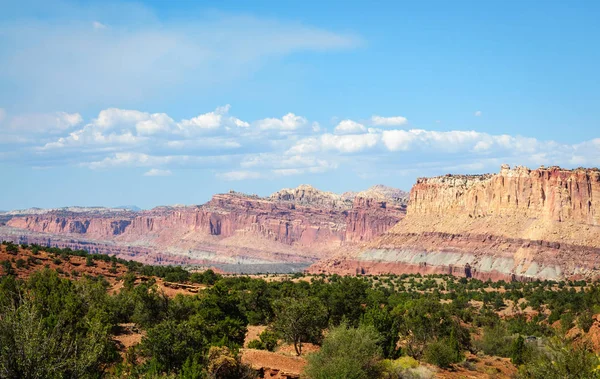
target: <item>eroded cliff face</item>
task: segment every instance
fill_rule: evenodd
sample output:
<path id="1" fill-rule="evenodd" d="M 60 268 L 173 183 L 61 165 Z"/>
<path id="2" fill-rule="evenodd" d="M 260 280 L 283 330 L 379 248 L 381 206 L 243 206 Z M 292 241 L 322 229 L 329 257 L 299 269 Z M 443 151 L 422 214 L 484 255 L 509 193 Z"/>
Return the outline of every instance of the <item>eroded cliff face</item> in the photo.
<path id="1" fill-rule="evenodd" d="M 352 207 L 347 213 L 347 224 L 345 240 L 351 242 L 366 242 L 384 233 L 396 224 L 406 214 L 408 193 L 393 188 L 382 186 L 375 186 L 366 191 L 360 192 L 354 196 L 353 200 Z"/>
<path id="2" fill-rule="evenodd" d="M 380 273 L 387 272 L 402 273 L 406 272 L 445 273 L 496 279 L 556 279 L 568 277 L 598 277 L 600 264 L 600 171 L 596 169 L 565 170 L 555 167 L 532 170 L 522 167 L 511 169 L 505 164 L 498 174 L 476 175 L 471 176 L 455 175 L 419 179 L 411 190 L 407 217 L 355 254 L 322 262 L 314 266 L 313 271 L 332 271 L 349 273 L 364 272 Z"/>
<path id="3" fill-rule="evenodd" d="M 498 175 L 462 176 L 448 176 L 418 179 L 410 194 L 410 213 L 417 215 L 438 216 L 449 212 L 465 214 L 471 217 L 504 216 L 522 216 L 551 221 L 567 221 L 585 224 L 598 225 L 600 221 L 600 171 L 583 169 L 565 170 L 556 167 L 533 170 L 523 167 L 510 168 L 504 165 Z"/>
<path id="4" fill-rule="evenodd" d="M 234 263 L 311 262 L 331 254 L 346 244 L 370 240 L 396 224 L 405 214 L 407 197 L 398 192 L 388 191 L 398 196 L 388 198 L 381 188 L 372 189 L 353 199 L 303 186 L 279 191 L 267 198 L 246 195 L 234 192 L 216 195 L 205 205 L 182 207 L 161 207 L 142 212 L 114 211 L 77 212 L 61 210 L 47 212 L 37 211 L 33 214 L 13 215 L 0 230 L 0 239 L 16 239 L 21 242 L 52 244 L 76 248 L 93 246 L 96 251 L 105 250 L 130 259 L 138 259 L 150 263 Z"/>

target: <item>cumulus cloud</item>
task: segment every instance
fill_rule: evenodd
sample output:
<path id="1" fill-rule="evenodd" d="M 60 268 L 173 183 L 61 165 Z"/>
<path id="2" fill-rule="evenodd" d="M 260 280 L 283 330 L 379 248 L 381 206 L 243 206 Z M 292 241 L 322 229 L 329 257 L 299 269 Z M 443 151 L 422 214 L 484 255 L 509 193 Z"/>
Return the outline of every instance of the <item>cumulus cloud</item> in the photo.
<path id="1" fill-rule="evenodd" d="M 352 120 L 343 120 L 334 129 L 335 133 L 340 134 L 353 134 L 358 133 L 365 132 L 366 130 L 365 126 L 359 123 Z"/>
<path id="2" fill-rule="evenodd" d="M 154 168 L 144 173 L 144 176 L 168 176 L 172 175 L 172 172 L 170 170 L 160 169 L 156 169 Z"/>
<path id="3" fill-rule="evenodd" d="M 256 121 L 255 123 L 258 128 L 262 130 L 294 131 L 307 125 L 308 123 L 307 119 L 303 117 L 294 115 L 293 113 L 288 113 L 280 119 L 276 118 L 268 118 Z"/>
<path id="4" fill-rule="evenodd" d="M 476 111 L 475 113 L 474 111 L 474 116 L 478 117 L 482 116 L 482 111 Z"/>
<path id="5" fill-rule="evenodd" d="M 376 146 L 380 139 L 378 134 L 368 133 L 366 134 L 340 135 L 325 134 L 320 137 L 320 146 L 325 150 L 336 150 L 342 153 L 356 153 Z"/>
<path id="6" fill-rule="evenodd" d="M 176 123 L 171 117 L 164 113 L 151 113 L 134 110 L 127 110 L 112 108 L 101 111 L 96 119 L 70 134 L 55 141 L 45 144 L 44 149 L 54 149 L 72 146 L 95 145 L 110 145 L 114 148 L 118 145 L 135 145 L 150 141 L 149 137 L 159 135 L 169 139 L 180 139 L 176 141 L 164 141 L 166 145 L 172 147 L 185 144 L 192 145 L 192 141 L 185 138 L 195 137 L 222 128 L 248 128 L 249 124 L 239 119 L 228 115 L 230 105 L 219 107 L 214 111 L 202 114 L 190 119 L 183 119 Z M 226 147 L 233 147 L 237 145 L 233 143 Z"/>
<path id="7" fill-rule="evenodd" d="M 405 129 L 381 123 L 381 128 L 367 127 L 362 123 L 349 119 L 338 122 L 333 133 L 322 131 L 318 124 L 291 112 L 280 118 L 269 118 L 245 121 L 230 114 L 231 106 L 225 105 L 208 112 L 200 112 L 197 116 L 177 120 L 165 113 L 155 113 L 115 108 L 102 109 L 96 117 L 84 122 L 78 113 L 58 112 L 40 115 L 7 116 L 0 126 L 4 134 L 0 146 L 3 159 L 38 167 L 53 165 L 74 165 L 95 170 L 109 170 L 115 168 L 146 168 L 146 176 L 168 175 L 174 168 L 208 170 L 222 180 L 243 180 L 284 176 L 319 174 L 344 167 L 350 168 L 361 177 L 373 174 L 373 167 L 377 167 L 377 172 L 399 174 L 398 162 L 402 162 L 404 175 L 415 167 L 473 168 L 506 162 L 511 164 L 585 166 L 600 166 L 600 138 L 573 144 L 567 144 L 518 135 L 492 134 L 469 130 L 456 130 L 444 131 L 420 129 Z"/>
<path id="8" fill-rule="evenodd" d="M 398 126 L 406 124 L 408 122 L 407 118 L 401 116 L 387 117 L 383 117 L 375 115 L 374 114 L 371 118 L 371 124 L 375 126 Z"/>

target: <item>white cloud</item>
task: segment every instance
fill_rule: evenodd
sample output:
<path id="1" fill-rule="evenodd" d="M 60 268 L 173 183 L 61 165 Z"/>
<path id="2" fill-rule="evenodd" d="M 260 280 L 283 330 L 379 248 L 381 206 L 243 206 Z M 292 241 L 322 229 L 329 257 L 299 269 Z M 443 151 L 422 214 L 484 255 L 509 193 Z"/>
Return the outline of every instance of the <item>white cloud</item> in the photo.
<path id="1" fill-rule="evenodd" d="M 328 150 L 336 150 L 343 153 L 355 153 L 376 146 L 380 139 L 380 135 L 369 133 L 367 134 L 339 135 L 325 134 L 321 136 L 320 142 L 323 149 Z"/>
<path id="2" fill-rule="evenodd" d="M 435 152 L 454 152 L 474 149 L 480 141 L 483 144 L 488 143 L 489 135 L 473 131 L 451 131 L 445 132 L 421 130 L 422 129 L 413 129 L 411 130 L 387 130 L 382 133 L 382 140 L 387 149 L 391 151 L 406 151 L 419 148 L 422 149 L 430 149 Z M 479 144 L 479 148 L 483 147 Z"/>
<path id="3" fill-rule="evenodd" d="M 406 124 L 408 122 L 407 118 L 401 116 L 387 117 L 383 117 L 375 115 L 371 116 L 371 121 L 372 125 L 379 126 L 398 126 Z"/>
<path id="4" fill-rule="evenodd" d="M 221 127 L 223 118 L 223 115 L 227 114 L 230 108 L 230 105 L 225 105 L 227 106 L 217 108 L 214 112 L 203 114 L 188 120 L 182 120 L 178 125 L 181 129 L 192 133 L 196 130 L 211 129 L 215 129 Z"/>
<path id="5" fill-rule="evenodd" d="M 365 132 L 366 130 L 365 126 L 352 120 L 347 119 L 342 121 L 335 127 L 334 132 L 338 134 L 353 134 Z"/>
<path id="6" fill-rule="evenodd" d="M 154 168 L 144 173 L 144 176 L 168 176 L 172 175 L 172 172 L 170 170 L 156 169 Z"/>
<path id="7" fill-rule="evenodd" d="M 71 133 L 67 137 L 62 137 L 55 141 L 45 144 L 44 149 L 62 148 L 72 146 L 97 145 L 112 145 L 114 149 L 121 145 L 137 145 L 152 141 L 150 137 L 162 136 L 164 138 L 176 139 L 179 141 L 166 141 L 165 146 L 199 145 L 188 138 L 201 138 L 202 134 L 224 128 L 247 129 L 250 124 L 239 119 L 228 115 L 230 105 L 217 108 L 215 111 L 202 114 L 191 119 L 184 119 L 176 123 L 171 117 L 164 113 L 151 113 L 134 110 L 128 110 L 113 108 L 100 111 L 98 117 L 87 124 L 82 128 Z M 240 146 L 236 141 L 219 144 L 225 147 L 233 147 Z M 77 115 L 77 121 L 81 123 L 81 116 Z M 75 119 L 72 114 L 70 118 Z"/>
<path id="8" fill-rule="evenodd" d="M 204 168 L 213 168 L 220 167 L 224 165 L 231 164 L 229 156 L 205 156 L 183 155 L 151 155 L 143 153 L 133 152 L 119 152 L 109 155 L 101 160 L 89 162 L 80 163 L 80 166 L 87 167 L 91 169 L 107 169 L 117 167 L 147 167 L 151 168 L 160 167 L 181 167 Z"/>
<path id="9" fill-rule="evenodd" d="M 257 179 L 263 177 L 259 172 L 249 171 L 228 171 L 230 172 L 218 173 L 217 176 L 223 180 L 234 181 L 252 179 Z"/>
<path id="10" fill-rule="evenodd" d="M 482 111 L 476 111 L 474 114 L 474 116 L 478 117 L 482 116 Z"/>
<path id="11" fill-rule="evenodd" d="M 416 138 L 415 134 L 409 132 L 404 130 L 392 130 L 388 131 L 384 131 L 382 135 L 383 142 L 389 151 L 406 151 L 410 149 L 412 145 Z"/>
<path id="12" fill-rule="evenodd" d="M 93 21 L 92 24 L 92 25 L 95 30 L 99 30 L 106 29 L 107 27 L 106 25 L 102 23 L 97 21 Z"/>
<path id="13" fill-rule="evenodd" d="M 420 129 L 372 128 L 351 120 L 344 120 L 338 123 L 334 133 L 322 132 L 318 124 L 303 117 L 290 113 L 281 118 L 269 118 L 248 122 L 230 115 L 231 106 L 226 105 L 189 119 L 175 120 L 166 113 L 153 113 L 115 108 L 104 109 L 94 118 L 84 124 L 81 116 L 77 113 L 58 112 L 38 115 L 24 115 L 6 118 L 1 127 L 3 132 L 0 153 L 4 159 L 36 167 L 46 167 L 52 165 L 76 165 L 93 169 L 132 168 L 147 168 L 146 176 L 162 175 L 179 168 L 210 170 L 221 180 L 240 180 L 321 173 L 345 167 L 360 176 L 374 175 L 371 168 L 378 167 L 378 172 L 398 172 L 398 161 L 410 171 L 410 162 L 419 162 L 420 167 L 435 165 L 459 169 L 494 164 L 500 159 L 512 164 L 600 166 L 600 138 L 572 145 L 515 135 L 497 135 L 468 130 L 441 131 Z"/>
<path id="14" fill-rule="evenodd" d="M 223 86 L 236 87 L 239 81 L 277 60 L 271 59 L 299 52 L 353 49 L 362 43 L 360 37 L 328 30 L 288 20 L 277 20 L 212 12 L 164 19 L 157 16 L 152 9 L 141 4 L 127 3 L 114 4 L 109 7 L 98 5 L 77 5 L 70 3 L 61 5 L 59 13 L 47 12 L 43 18 L 22 18 L 0 24 L 0 34 L 12 42 L 4 45 L 0 65 L 0 81 L 20 89 L 16 93 L 18 100 L 35 106 L 80 108 L 91 104 L 119 104 L 158 98 L 171 98 L 175 92 L 181 96 L 207 96 L 216 88 Z M 99 13 L 106 20 L 113 18 L 117 20 L 108 27 L 96 18 Z"/>
<path id="15" fill-rule="evenodd" d="M 7 128 L 13 132 L 22 134 L 33 133 L 48 133 L 50 134 L 63 132 L 76 126 L 83 122 L 82 116 L 78 113 L 55 112 L 51 113 L 45 113 L 18 115 L 10 117 L 7 123 Z"/>
<path id="16" fill-rule="evenodd" d="M 293 154 L 304 154 L 317 152 L 321 149 L 320 142 L 319 138 L 315 137 L 311 137 L 302 139 L 294 144 L 286 153 Z"/>
<path id="17" fill-rule="evenodd" d="M 262 130 L 294 131 L 307 125 L 308 123 L 307 119 L 303 117 L 294 115 L 293 113 L 288 113 L 280 119 L 276 118 L 268 118 L 256 121 L 255 123 L 258 128 Z"/>
<path id="18" fill-rule="evenodd" d="M 326 133 L 318 137 L 311 137 L 299 140 L 291 148 L 287 150 L 286 154 L 306 154 L 332 150 L 342 153 L 355 153 L 367 150 L 376 146 L 380 140 L 380 135 L 377 133 L 354 134 L 340 135 Z"/>

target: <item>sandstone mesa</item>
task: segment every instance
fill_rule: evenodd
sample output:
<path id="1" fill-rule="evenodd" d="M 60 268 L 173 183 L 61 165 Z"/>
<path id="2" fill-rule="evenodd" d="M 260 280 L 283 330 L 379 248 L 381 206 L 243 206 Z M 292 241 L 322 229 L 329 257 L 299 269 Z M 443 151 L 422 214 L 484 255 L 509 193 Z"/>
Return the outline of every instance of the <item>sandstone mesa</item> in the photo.
<path id="1" fill-rule="evenodd" d="M 597 278 L 600 266 L 600 170 L 580 168 L 569 170 L 553 167 L 532 170 L 519 166 L 512 168 L 504 164 L 498 174 L 468 175 L 448 175 L 430 178 L 419 178 L 409 193 L 383 186 L 375 186 L 363 192 L 338 194 L 321 191 L 308 185 L 278 191 L 265 198 L 234 192 L 216 195 L 204 205 L 159 207 L 144 212 L 120 208 L 69 208 L 46 210 L 36 209 L 0 213 L 0 239 L 85 249 L 149 263 L 168 264 L 248 264 L 293 263 L 313 264 L 308 271 L 345 274 L 418 273 L 444 273 L 488 279 L 527 280 L 532 279 Z"/>
<path id="2" fill-rule="evenodd" d="M 281 190 L 266 198 L 234 192 L 215 195 L 208 203 L 198 206 L 157 207 L 151 210 L 137 212 L 125 209 L 76 207 L 46 210 L 36 209 L 7 212 L 0 216 L 0 239 L 11 240 L 22 243 L 35 243 L 62 247 L 83 248 L 92 252 L 115 254 L 120 257 L 158 264 L 258 264 L 299 262 L 309 264 L 332 254 L 346 244 L 364 242 L 386 231 L 404 217 L 406 211 L 407 193 L 379 185 L 359 194 L 343 195 L 320 191 L 306 184 L 297 188 Z"/>
<path id="3" fill-rule="evenodd" d="M 504 164 L 498 174 L 472 175 L 449 175 L 431 178 L 419 178 L 410 193 L 407 216 L 391 229 L 369 242 L 367 247 L 350 256 L 337 257 L 317 263 L 310 269 L 314 272 L 363 273 L 448 273 L 485 279 L 532 279 L 599 278 L 600 259 L 600 170 L 583 168 L 567 170 L 556 167 L 533 169 L 518 166 L 512 169 Z"/>

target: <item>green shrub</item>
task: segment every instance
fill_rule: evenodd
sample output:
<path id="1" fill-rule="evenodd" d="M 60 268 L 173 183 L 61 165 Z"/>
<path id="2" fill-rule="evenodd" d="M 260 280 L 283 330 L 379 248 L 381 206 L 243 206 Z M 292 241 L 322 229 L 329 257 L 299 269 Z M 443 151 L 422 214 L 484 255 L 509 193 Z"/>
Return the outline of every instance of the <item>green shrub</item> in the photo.
<path id="1" fill-rule="evenodd" d="M 115 361 L 118 355 L 110 338 L 111 321 L 107 317 L 107 298 L 106 289 L 100 284 L 86 281 L 73 285 L 68 280 L 59 278 L 55 272 L 49 270 L 31 275 L 26 284 L 28 291 L 24 292 L 18 303 L 2 308 L 0 315 L 0 365 L 2 372 L 0 376 L 8 378 L 84 378 L 98 377 L 103 368 Z"/>
<path id="2" fill-rule="evenodd" d="M 18 245 L 13 244 L 12 242 L 8 242 L 7 246 L 6 244 L 6 252 L 12 255 L 16 255 L 17 254 L 19 250 Z"/>
<path id="3" fill-rule="evenodd" d="M 476 347 L 484 353 L 491 356 L 510 357 L 510 347 L 513 339 L 509 334 L 504 324 L 499 323 L 491 327 L 483 327 L 483 336 L 480 340 L 476 342 Z"/>
<path id="4" fill-rule="evenodd" d="M 11 262 L 7 260 L 5 260 L 1 262 L 2 267 L 5 275 L 15 275 L 15 272 Z"/>
<path id="5" fill-rule="evenodd" d="M 266 350 L 266 348 L 262 341 L 261 341 L 257 339 L 249 341 L 248 345 L 247 345 L 249 349 L 255 349 L 262 350 Z"/>
<path id="6" fill-rule="evenodd" d="M 587 333 L 593 324 L 594 321 L 592 312 L 588 310 L 585 310 L 578 316 L 577 321 L 577 326 L 585 332 Z"/>
<path id="7" fill-rule="evenodd" d="M 600 363 L 598 356 L 584 346 L 575 347 L 565 344 L 565 342 L 553 340 L 546 347 L 532 351 L 531 356 L 519 369 L 518 378 L 526 379 L 596 379 L 600 378 L 600 373 L 597 369 Z"/>
<path id="8" fill-rule="evenodd" d="M 357 328 L 349 328 L 344 324 L 329 331 L 320 350 L 308 356 L 308 362 L 304 372 L 312 379 L 365 379 L 378 377 L 381 369 L 379 362 L 380 357 L 379 336 L 372 326 L 361 326 Z"/>
<path id="9" fill-rule="evenodd" d="M 420 365 L 418 361 L 413 358 L 408 356 L 404 356 L 395 360 L 386 359 L 380 362 L 379 366 L 381 371 L 380 376 L 381 379 L 430 379 L 434 377 L 434 373 L 427 368 Z"/>
<path id="10" fill-rule="evenodd" d="M 27 265 L 25 260 L 21 259 L 17 259 L 15 263 L 17 268 L 25 268 Z"/>
<path id="11" fill-rule="evenodd" d="M 27 265 L 36 265 L 41 264 L 41 261 L 39 259 L 32 256 L 28 256 L 27 259 Z"/>
<path id="12" fill-rule="evenodd" d="M 566 312 L 561 315 L 560 320 L 560 330 L 562 334 L 566 334 L 573 326 L 574 318 L 575 320 L 573 313 L 569 312 Z"/>
<path id="13" fill-rule="evenodd" d="M 447 339 L 445 339 L 438 341 L 434 341 L 427 346 L 424 353 L 424 360 L 441 368 L 449 368 L 451 364 L 460 362 L 463 358 L 462 353 L 453 346 L 452 342 Z"/>

